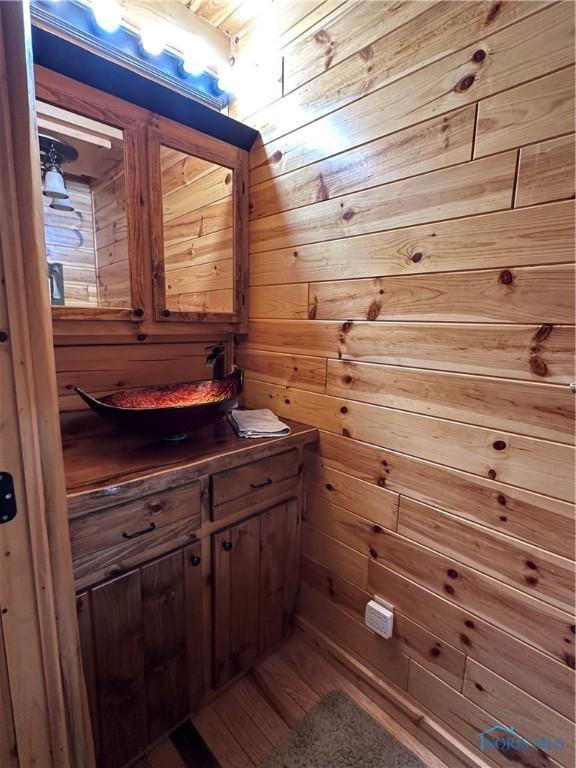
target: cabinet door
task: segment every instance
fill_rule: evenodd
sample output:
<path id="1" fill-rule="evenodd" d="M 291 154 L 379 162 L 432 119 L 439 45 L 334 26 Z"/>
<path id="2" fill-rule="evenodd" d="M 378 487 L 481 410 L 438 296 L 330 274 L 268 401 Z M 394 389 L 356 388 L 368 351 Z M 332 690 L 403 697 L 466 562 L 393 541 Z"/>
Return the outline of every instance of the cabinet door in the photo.
<path id="1" fill-rule="evenodd" d="M 260 518 L 254 517 L 229 529 L 224 530 L 213 537 L 214 599 L 214 685 L 218 687 L 251 666 L 257 658 L 259 647 L 260 537 Z"/>
<path id="2" fill-rule="evenodd" d="M 142 586 L 142 611 L 144 646 L 146 704 L 149 743 L 154 741 L 186 717 L 189 712 L 186 661 L 186 631 L 184 605 L 185 591 L 183 564 L 183 552 L 180 550 L 143 566 L 141 570 Z"/>
<path id="3" fill-rule="evenodd" d="M 262 514 L 260 528 L 261 543 L 260 548 L 261 567 L 260 584 L 260 637 L 259 654 L 262 655 L 280 642 L 292 628 L 295 609 L 299 574 L 299 538 L 300 526 L 298 504 L 295 498 L 285 503 L 273 508 Z"/>
<path id="4" fill-rule="evenodd" d="M 248 201 L 248 153 L 159 118 L 148 134 L 150 193 L 153 234 L 153 279 L 156 320 L 230 323 L 239 323 L 246 317 L 246 276 Z"/>
<path id="5" fill-rule="evenodd" d="M 100 738 L 100 754 L 102 768 L 120 768 L 145 748 L 148 742 L 145 687 L 145 668 L 141 590 L 141 574 L 138 569 L 93 589 L 91 593 L 94 652 L 97 674 L 96 681 Z"/>
<path id="6" fill-rule="evenodd" d="M 144 237 L 146 222 L 141 209 L 145 179 L 142 154 L 143 140 L 135 123 L 139 120 L 144 124 L 147 114 L 133 105 L 52 72 L 45 70 L 36 72 L 38 129 L 43 182 L 42 198 L 38 202 L 43 211 L 47 262 L 47 282 L 54 318 L 74 320 L 140 320 L 145 318 Z"/>
<path id="7" fill-rule="evenodd" d="M 122 768 L 149 744 L 171 730 L 200 705 L 204 694 L 203 654 L 204 644 L 204 582 L 200 565 L 200 541 L 146 564 L 140 568 L 78 595 L 77 606 L 84 671 L 93 725 L 94 737 L 99 766 L 103 768 Z"/>
<path id="8" fill-rule="evenodd" d="M 213 536 L 214 602 L 214 685 L 218 687 L 252 666 L 258 657 L 279 643 L 292 627 L 297 595 L 300 527 L 298 501 L 292 499 Z"/>

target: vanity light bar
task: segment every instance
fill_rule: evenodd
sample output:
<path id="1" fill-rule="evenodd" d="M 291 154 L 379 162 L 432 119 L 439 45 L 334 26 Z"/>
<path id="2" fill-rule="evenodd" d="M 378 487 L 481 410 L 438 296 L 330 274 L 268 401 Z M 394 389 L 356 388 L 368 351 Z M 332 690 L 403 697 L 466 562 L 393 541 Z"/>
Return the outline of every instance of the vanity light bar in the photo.
<path id="1" fill-rule="evenodd" d="M 191 55 L 185 59 L 163 47 L 154 47 L 154 39 L 150 29 L 144 30 L 144 37 L 121 24 L 121 6 L 114 0 L 103 0 L 92 7 L 79 0 L 31 0 L 31 15 L 35 25 L 83 45 L 84 47 L 183 94 L 220 111 L 228 105 L 228 94 L 218 86 L 218 78 L 206 71 L 200 71 L 202 65 Z"/>

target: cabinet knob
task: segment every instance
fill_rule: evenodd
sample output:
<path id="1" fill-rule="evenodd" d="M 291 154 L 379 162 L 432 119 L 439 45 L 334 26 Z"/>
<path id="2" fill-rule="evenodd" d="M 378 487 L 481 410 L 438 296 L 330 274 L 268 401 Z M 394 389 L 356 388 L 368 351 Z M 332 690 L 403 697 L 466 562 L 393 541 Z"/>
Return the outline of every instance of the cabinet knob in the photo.
<path id="1" fill-rule="evenodd" d="M 230 552 L 228 551 L 232 550 L 232 542 L 226 541 L 224 543 L 223 541 L 222 548 L 225 550 L 223 551 Z"/>
<path id="2" fill-rule="evenodd" d="M 197 555 L 193 555 L 190 559 L 191 564 L 193 567 L 197 567 L 201 562 L 201 557 Z"/>
<path id="3" fill-rule="evenodd" d="M 165 309 L 162 311 L 162 315 L 165 317 L 169 317 L 171 313 L 169 309 Z"/>
<path id="4" fill-rule="evenodd" d="M 144 309 L 140 307 L 138 307 L 133 310 L 133 314 L 137 317 L 142 317 L 144 314 Z"/>
<path id="5" fill-rule="evenodd" d="M 152 502 L 148 504 L 148 506 L 149 510 L 153 513 L 157 513 L 161 511 L 162 509 L 162 503 Z"/>

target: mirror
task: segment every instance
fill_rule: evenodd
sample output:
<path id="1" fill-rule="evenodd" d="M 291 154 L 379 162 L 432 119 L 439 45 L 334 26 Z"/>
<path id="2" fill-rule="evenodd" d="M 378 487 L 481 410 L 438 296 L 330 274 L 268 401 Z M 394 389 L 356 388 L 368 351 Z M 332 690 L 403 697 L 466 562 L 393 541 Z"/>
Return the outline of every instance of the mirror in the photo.
<path id="1" fill-rule="evenodd" d="M 162 215 L 164 254 L 163 262 L 165 307 L 169 312 L 208 313 L 234 313 L 234 171 L 230 169 L 161 144 L 160 151 Z"/>
<path id="2" fill-rule="evenodd" d="M 131 304 L 123 130 L 38 100 L 36 105 L 43 184 L 42 200 L 48 269 L 48 285 L 53 307 L 130 308 Z"/>

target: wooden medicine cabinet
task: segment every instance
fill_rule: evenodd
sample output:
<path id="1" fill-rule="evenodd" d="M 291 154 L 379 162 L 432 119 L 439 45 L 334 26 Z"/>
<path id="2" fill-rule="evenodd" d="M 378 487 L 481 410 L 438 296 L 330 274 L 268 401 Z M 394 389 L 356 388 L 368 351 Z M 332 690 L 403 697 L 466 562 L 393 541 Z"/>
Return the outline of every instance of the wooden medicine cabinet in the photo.
<path id="1" fill-rule="evenodd" d="M 178 325 L 215 323 L 241 330 L 246 318 L 248 185 L 248 152 L 49 70 L 36 67 L 36 103 L 43 184 L 42 204 L 44 215 L 48 282 L 54 319 L 59 321 L 124 321 L 110 326 L 112 336 L 127 324 L 145 323 L 148 335 L 168 321 L 176 333 Z"/>

